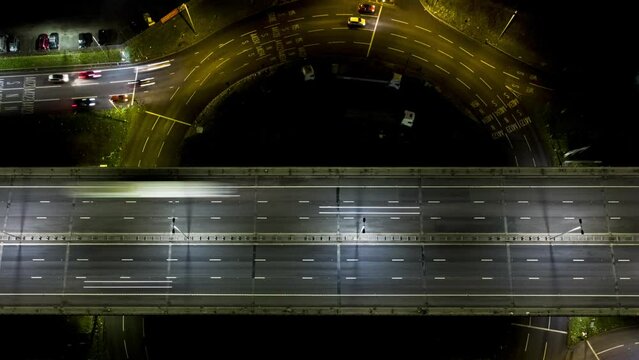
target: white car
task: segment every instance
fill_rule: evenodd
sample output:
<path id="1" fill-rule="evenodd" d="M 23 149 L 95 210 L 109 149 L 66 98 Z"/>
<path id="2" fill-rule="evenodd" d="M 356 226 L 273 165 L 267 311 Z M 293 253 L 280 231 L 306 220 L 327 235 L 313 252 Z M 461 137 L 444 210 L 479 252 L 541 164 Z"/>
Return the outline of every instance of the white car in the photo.
<path id="1" fill-rule="evenodd" d="M 315 75 L 313 66 L 311 65 L 304 65 L 302 68 L 302 72 L 304 76 L 305 81 L 313 80 L 315 79 Z"/>
<path id="2" fill-rule="evenodd" d="M 415 112 L 407 110 L 405 110 L 404 113 L 404 117 L 402 120 L 401 124 L 408 127 L 412 127 L 414 122 L 415 116 Z"/>
<path id="3" fill-rule="evenodd" d="M 48 77 L 48 81 L 51 83 L 67 83 L 69 80 L 69 75 L 67 74 L 58 73 L 56 74 L 50 74 Z"/>

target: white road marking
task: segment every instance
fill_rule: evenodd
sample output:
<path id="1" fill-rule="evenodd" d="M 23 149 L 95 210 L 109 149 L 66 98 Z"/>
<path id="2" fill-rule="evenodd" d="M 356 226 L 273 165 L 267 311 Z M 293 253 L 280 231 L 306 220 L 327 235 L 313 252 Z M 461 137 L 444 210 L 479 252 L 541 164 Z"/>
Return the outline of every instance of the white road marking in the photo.
<path id="1" fill-rule="evenodd" d="M 485 220 L 485 217 L 483 216 L 476 216 L 474 217 L 473 218 L 473 219 L 478 220 Z"/>
<path id="2" fill-rule="evenodd" d="M 360 261 L 356 258 L 347 258 L 346 261 L 349 262 L 357 262 Z"/>
<path id="3" fill-rule="evenodd" d="M 531 218 L 532 217 L 522 216 L 524 217 L 520 217 L 520 220 L 530 220 Z"/>
<path id="4" fill-rule="evenodd" d="M 307 216 L 301 216 L 297 218 L 300 220 L 309 220 L 309 217 Z"/>
<path id="5" fill-rule="evenodd" d="M 447 278 L 443 277 L 434 277 L 435 280 L 444 280 Z"/>
<path id="6" fill-rule="evenodd" d="M 452 44 L 453 44 L 453 41 L 450 40 L 440 34 L 438 36 L 448 42 Z"/>
<path id="7" fill-rule="evenodd" d="M 454 59 L 453 56 L 452 56 L 445 52 L 439 49 L 438 48 L 438 52 L 450 58 L 450 59 Z"/>
<path id="8" fill-rule="evenodd" d="M 404 24 L 408 24 L 408 22 L 392 18 L 391 17 L 391 21 L 400 23 Z"/>
<path id="9" fill-rule="evenodd" d="M 536 258 L 530 258 L 525 260 L 528 262 L 538 262 L 538 259 Z"/>
<path id="10" fill-rule="evenodd" d="M 451 73 L 442 67 L 438 65 L 435 65 L 437 68 L 448 74 L 449 74 Z"/>
<path id="11" fill-rule="evenodd" d="M 41 262 L 45 260 L 46 259 L 40 258 L 36 258 L 32 259 L 32 261 L 37 262 Z"/>
<path id="12" fill-rule="evenodd" d="M 496 69 L 495 66 L 492 65 L 483 60 L 480 60 L 480 62 L 494 69 Z"/>
<path id="13" fill-rule="evenodd" d="M 124 262 L 130 262 L 134 260 L 131 258 L 122 258 L 121 261 Z"/>
<path id="14" fill-rule="evenodd" d="M 461 62 L 458 63 L 460 64 L 472 73 L 474 73 L 474 70 L 473 70 L 468 66 Z"/>
<path id="15" fill-rule="evenodd" d="M 486 202 L 482 200 L 474 200 L 473 203 L 476 204 L 483 204 Z"/>
<path id="16" fill-rule="evenodd" d="M 131 220 L 135 219 L 135 217 L 127 216 L 123 217 L 124 220 Z"/>
<path id="17" fill-rule="evenodd" d="M 403 39 L 407 39 L 407 37 L 399 34 L 394 33 L 390 33 L 391 37 L 392 36 L 398 37 Z"/>
<path id="18" fill-rule="evenodd" d="M 511 74 L 504 71 L 503 72 L 504 74 L 513 78 L 517 80 L 521 80 L 516 76 Z"/>
<path id="19" fill-rule="evenodd" d="M 431 216 L 430 219 L 433 220 L 441 220 L 441 217 L 437 216 Z"/>
<path id="20" fill-rule="evenodd" d="M 430 204 L 438 204 L 441 202 L 438 200 L 428 200 L 427 203 Z"/>
<path id="21" fill-rule="evenodd" d="M 314 259 L 312 258 L 305 258 L 301 260 L 304 262 L 314 262 Z"/>
<path id="22" fill-rule="evenodd" d="M 218 276 L 211 276 L 210 279 L 222 279 L 222 277 Z"/>
<path id="23" fill-rule="evenodd" d="M 219 220 L 222 218 L 218 216 L 211 216 L 210 219 L 213 220 Z"/>
<path id="24" fill-rule="evenodd" d="M 470 86 L 469 86 L 464 82 L 460 79 L 459 78 L 455 78 L 469 90 L 471 89 Z"/>
<path id="25" fill-rule="evenodd" d="M 76 261 L 88 261 L 88 258 L 77 258 Z"/>
<path id="26" fill-rule="evenodd" d="M 309 203 L 309 201 L 307 200 L 299 200 L 298 203 Z"/>
<path id="27" fill-rule="evenodd" d="M 624 347 L 624 344 L 619 344 L 621 345 L 618 345 L 608 348 L 597 353 L 597 355 L 599 355 L 606 352 L 619 348 Z"/>
<path id="28" fill-rule="evenodd" d="M 527 279 L 532 280 L 539 280 L 539 277 L 530 277 Z"/>
<path id="29" fill-rule="evenodd" d="M 287 22 L 294 22 L 299 21 L 304 19 L 304 17 L 298 17 L 300 18 L 296 18 L 288 20 Z"/>
<path id="30" fill-rule="evenodd" d="M 256 262 L 264 262 L 267 260 L 263 258 L 257 258 L 253 260 Z"/>
<path id="31" fill-rule="evenodd" d="M 573 277 L 573 280 L 584 280 L 584 278 L 582 277 Z"/>
<path id="32" fill-rule="evenodd" d="M 628 262 L 631 260 L 629 259 L 619 259 L 616 261 L 621 262 Z"/>
<path id="33" fill-rule="evenodd" d="M 210 257 L 209 262 L 219 262 L 222 260 L 219 258 L 211 258 Z"/>
<path id="34" fill-rule="evenodd" d="M 391 47 L 386 47 L 390 50 L 392 50 L 397 52 L 404 53 L 405 51 L 403 50 Z"/>
<path id="35" fill-rule="evenodd" d="M 607 202 L 610 204 L 617 204 L 620 202 L 617 200 L 608 200 Z"/>
<path id="36" fill-rule="evenodd" d="M 621 218 L 622 217 L 614 216 L 609 218 L 611 219 L 609 220 L 620 220 Z"/>
<path id="37" fill-rule="evenodd" d="M 414 42 L 415 42 L 426 47 L 431 48 L 431 45 L 428 44 L 418 40 L 414 40 Z"/>
<path id="38" fill-rule="evenodd" d="M 494 278 L 490 277 L 483 277 L 480 279 L 485 280 L 491 280 Z"/>
<path id="39" fill-rule="evenodd" d="M 393 257 L 392 262 L 404 262 L 404 259 L 402 258 L 394 258 Z"/>
<path id="40" fill-rule="evenodd" d="M 83 220 L 87 220 L 92 218 L 88 216 L 87 216 L 81 216 L 80 219 Z"/>
<path id="41" fill-rule="evenodd" d="M 482 257 L 481 262 L 491 262 L 494 260 L 491 258 L 483 258 Z"/>
<path id="42" fill-rule="evenodd" d="M 390 279 L 395 280 L 401 280 L 404 278 L 402 277 L 393 277 Z"/>
<path id="43" fill-rule="evenodd" d="M 571 200 L 563 200 L 562 203 L 568 204 L 572 204 L 574 202 Z"/>
<path id="44" fill-rule="evenodd" d="M 50 201 L 46 200 L 40 200 L 40 203 L 50 203 Z"/>
<path id="45" fill-rule="evenodd" d="M 31 279 L 42 279 L 42 276 L 31 276 Z"/>
<path id="46" fill-rule="evenodd" d="M 432 31 L 426 28 L 416 25 L 414 26 L 419 29 L 430 33 L 431 31 L 432 33 Z"/>
<path id="47" fill-rule="evenodd" d="M 358 278 L 356 277 L 345 277 L 346 280 L 355 280 Z"/>
<path id="48" fill-rule="evenodd" d="M 460 45 L 459 49 L 460 49 L 472 57 L 474 57 L 474 55 L 462 47 Z"/>
<path id="49" fill-rule="evenodd" d="M 330 15 L 328 14 L 320 14 L 316 15 L 312 15 L 311 17 L 315 18 L 320 17 L 325 17 Z"/>
<path id="50" fill-rule="evenodd" d="M 492 90 L 492 88 L 483 78 L 479 77 L 480 81 L 482 81 L 486 87 L 488 87 L 489 90 Z"/>
<path id="51" fill-rule="evenodd" d="M 436 262 L 446 262 L 446 259 L 444 258 L 434 258 L 433 261 Z"/>
<path id="52" fill-rule="evenodd" d="M 169 262 L 175 262 L 179 260 L 175 258 L 174 258 L 167 258 L 166 261 Z"/>
<path id="53" fill-rule="evenodd" d="M 517 203 L 522 204 L 528 204 L 528 201 L 526 200 L 520 200 L 518 201 L 517 202 Z"/>
<path id="54" fill-rule="evenodd" d="M 314 278 L 312 277 L 302 277 L 303 280 L 311 280 Z"/>
<path id="55" fill-rule="evenodd" d="M 427 63 L 429 62 L 428 60 L 417 55 L 413 54 L 411 54 L 411 56 L 416 58 Z"/>
<path id="56" fill-rule="evenodd" d="M 76 279 L 86 279 L 86 276 L 75 276 Z"/>
<path id="57" fill-rule="evenodd" d="M 572 217 L 564 217 L 565 220 L 573 220 L 576 218 Z"/>
<path id="58" fill-rule="evenodd" d="M 41 220 L 47 219 L 47 217 L 45 216 L 39 216 L 37 217 L 36 218 L 36 219 Z"/>
<path id="59" fill-rule="evenodd" d="M 584 262 L 584 259 L 576 258 L 575 259 L 574 257 L 573 262 Z"/>

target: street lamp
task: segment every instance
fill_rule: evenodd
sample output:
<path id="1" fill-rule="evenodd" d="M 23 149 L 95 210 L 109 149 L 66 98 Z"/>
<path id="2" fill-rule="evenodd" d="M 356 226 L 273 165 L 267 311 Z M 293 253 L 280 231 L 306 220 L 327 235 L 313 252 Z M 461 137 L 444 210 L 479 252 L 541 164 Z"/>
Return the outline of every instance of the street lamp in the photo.
<path id="1" fill-rule="evenodd" d="M 579 226 L 576 227 L 572 229 L 562 233 L 553 237 L 551 237 L 551 240 L 553 240 L 557 237 L 559 237 L 565 234 L 579 230 L 580 230 L 580 232 L 583 236 L 584 232 L 582 226 L 582 219 L 579 219 Z"/>
<path id="2" fill-rule="evenodd" d="M 174 234 L 175 234 L 176 229 L 180 234 L 182 234 L 187 241 L 190 240 L 188 236 L 183 233 L 175 224 L 176 218 L 174 217 L 172 217 L 171 233 Z"/>
<path id="3" fill-rule="evenodd" d="M 513 20 L 516 14 L 517 14 L 517 10 L 516 9 L 508 22 L 505 26 L 501 33 L 500 33 L 499 37 L 497 41 L 499 41 L 509 26 Z"/>

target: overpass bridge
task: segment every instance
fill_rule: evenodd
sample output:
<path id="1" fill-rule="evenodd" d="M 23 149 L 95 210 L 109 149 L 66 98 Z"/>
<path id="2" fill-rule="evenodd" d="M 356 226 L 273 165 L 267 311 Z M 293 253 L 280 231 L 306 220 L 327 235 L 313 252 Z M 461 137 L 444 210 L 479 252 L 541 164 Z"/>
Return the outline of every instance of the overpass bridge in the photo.
<path id="1" fill-rule="evenodd" d="M 0 238 L 0 310 L 5 313 L 289 313 L 346 314 L 635 314 L 639 308 L 639 256 L 636 239 L 639 232 L 639 168 L 168 168 L 146 169 L 73 168 L 5 168 L 0 171 L 0 204 L 3 226 Z"/>

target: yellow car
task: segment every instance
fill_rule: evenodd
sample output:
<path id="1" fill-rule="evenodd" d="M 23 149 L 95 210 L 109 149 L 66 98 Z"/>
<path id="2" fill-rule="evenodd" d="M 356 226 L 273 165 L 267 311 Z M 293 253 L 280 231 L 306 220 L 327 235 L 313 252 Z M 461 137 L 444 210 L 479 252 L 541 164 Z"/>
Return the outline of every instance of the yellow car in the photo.
<path id="1" fill-rule="evenodd" d="M 361 17 L 354 16 L 348 18 L 347 25 L 350 27 L 365 27 L 366 23 L 366 21 L 365 19 Z"/>

